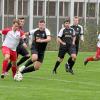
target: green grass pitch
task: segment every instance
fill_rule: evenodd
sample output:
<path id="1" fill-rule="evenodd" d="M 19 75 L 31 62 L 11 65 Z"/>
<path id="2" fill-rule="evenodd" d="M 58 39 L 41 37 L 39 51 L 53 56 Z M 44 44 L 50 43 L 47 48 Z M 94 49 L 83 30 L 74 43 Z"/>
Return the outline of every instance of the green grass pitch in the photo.
<path id="1" fill-rule="evenodd" d="M 24 74 L 24 78 L 23 81 L 19 82 L 14 81 L 11 74 L 11 70 L 9 73 L 9 74 L 4 80 L 0 79 L 0 100 L 100 100 L 100 62 L 91 62 L 86 66 L 83 65 L 83 62 L 86 57 L 94 54 L 96 53 L 90 52 L 92 53 L 86 52 L 82 53 L 81 51 L 77 57 L 76 65 L 75 63 L 74 70 L 75 74 L 73 75 L 69 74 L 71 73 L 66 73 L 65 70 L 64 65 L 68 58 L 67 54 L 64 60 L 61 64 L 57 71 L 57 75 L 53 75 L 52 72 L 52 70 L 56 61 L 57 57 L 57 52 L 46 52 L 45 58 L 43 64 L 39 70 L 35 72 L 27 74 Z M 1 52 L 0 53 L 0 66 L 2 66 L 2 62 L 3 58 Z"/>

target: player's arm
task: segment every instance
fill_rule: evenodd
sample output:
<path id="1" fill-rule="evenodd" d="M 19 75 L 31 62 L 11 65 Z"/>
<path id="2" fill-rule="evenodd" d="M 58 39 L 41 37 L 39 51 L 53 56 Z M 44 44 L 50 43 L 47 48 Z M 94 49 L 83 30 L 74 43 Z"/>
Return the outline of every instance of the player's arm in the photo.
<path id="1" fill-rule="evenodd" d="M 66 43 L 61 40 L 61 37 L 57 37 L 57 42 L 63 45 L 66 45 Z"/>
<path id="2" fill-rule="evenodd" d="M 28 36 L 30 35 L 30 32 L 25 32 L 25 35 Z"/>
<path id="3" fill-rule="evenodd" d="M 6 28 L 2 30 L 0 30 L 0 34 L 7 35 L 7 34 L 10 29 L 11 28 Z"/>
<path id="4" fill-rule="evenodd" d="M 76 37 L 76 35 L 74 29 L 73 30 L 73 38 L 72 45 L 75 45 Z"/>
<path id="5" fill-rule="evenodd" d="M 61 36 L 62 38 L 64 28 L 62 28 L 57 35 L 57 43 L 59 43 L 63 45 L 66 45 L 66 43 L 62 41 Z"/>
<path id="6" fill-rule="evenodd" d="M 43 43 L 51 41 L 51 36 L 49 34 L 46 39 L 37 38 L 36 41 L 36 42 Z"/>
<path id="7" fill-rule="evenodd" d="M 81 29 L 81 33 L 80 36 L 81 34 L 80 38 L 84 43 L 84 36 L 83 27 L 81 26 L 80 25 Z"/>
<path id="8" fill-rule="evenodd" d="M 22 44 L 25 48 L 29 47 L 27 45 L 28 41 L 25 34 L 23 33 L 21 33 L 21 38 Z"/>
<path id="9" fill-rule="evenodd" d="M 100 41 L 100 33 L 98 36 L 98 41 Z"/>
<path id="10" fill-rule="evenodd" d="M 36 42 L 38 42 L 42 43 L 51 41 L 50 31 L 46 28 L 45 30 L 47 37 L 46 39 L 40 38 L 37 37 Z"/>

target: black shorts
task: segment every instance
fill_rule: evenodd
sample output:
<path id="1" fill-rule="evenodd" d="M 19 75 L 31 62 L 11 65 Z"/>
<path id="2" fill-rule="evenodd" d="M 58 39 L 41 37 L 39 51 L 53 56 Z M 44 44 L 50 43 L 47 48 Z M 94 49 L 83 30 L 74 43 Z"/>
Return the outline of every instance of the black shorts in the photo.
<path id="1" fill-rule="evenodd" d="M 42 63 L 44 58 L 44 53 L 46 52 L 38 50 L 34 47 L 36 46 L 32 46 L 31 49 L 31 54 L 37 54 L 38 56 L 37 62 L 38 61 Z"/>
<path id="2" fill-rule="evenodd" d="M 68 53 L 69 55 L 74 54 L 76 54 L 76 47 L 69 44 L 65 44 L 67 45 L 60 45 L 59 50 L 58 57 L 63 58 L 64 58 L 65 54 Z"/>
<path id="3" fill-rule="evenodd" d="M 25 49 L 23 45 L 18 45 L 17 50 L 16 50 L 18 54 L 23 55 L 21 56 L 25 56 L 29 54 L 28 50 L 26 48 Z"/>

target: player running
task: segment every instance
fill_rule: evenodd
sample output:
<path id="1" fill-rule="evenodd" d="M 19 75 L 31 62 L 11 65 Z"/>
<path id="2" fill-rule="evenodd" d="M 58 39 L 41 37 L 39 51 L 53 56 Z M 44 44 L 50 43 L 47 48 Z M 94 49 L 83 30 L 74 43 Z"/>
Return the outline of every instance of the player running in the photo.
<path id="1" fill-rule="evenodd" d="M 65 20 L 64 23 L 64 27 L 62 28 L 61 29 L 58 34 L 57 36 L 57 40 L 60 44 L 58 56 L 58 60 L 57 60 L 53 70 L 53 73 L 56 74 L 57 73 L 57 69 L 62 61 L 63 61 L 65 54 L 68 53 L 73 60 L 73 62 L 76 58 L 76 54 L 75 41 L 75 37 L 76 39 L 75 34 L 74 28 L 73 30 L 70 26 L 70 19 L 69 18 Z M 71 72 L 73 74 L 72 70 L 68 70 L 68 72 Z"/>
<path id="2" fill-rule="evenodd" d="M 79 48 L 79 44 L 80 38 L 84 43 L 84 39 L 83 28 L 80 24 L 79 26 L 79 19 L 76 15 L 74 18 L 74 22 L 72 26 L 70 27 L 73 28 L 75 30 L 76 38 L 75 42 L 76 50 L 76 56 L 78 54 Z M 66 71 L 70 70 L 69 71 L 71 70 L 73 73 L 73 70 L 72 69 L 75 63 L 75 60 L 72 59 L 72 57 L 69 57 L 68 61 L 65 65 L 65 67 Z"/>
<path id="3" fill-rule="evenodd" d="M 3 64 L 2 63 L 3 67 L 2 65 L 2 71 L 1 78 L 4 78 L 8 64 L 9 60 L 12 62 L 12 65 L 15 69 L 17 66 L 16 67 L 17 54 L 16 49 L 18 45 L 21 38 L 22 38 L 23 42 L 25 38 L 25 37 L 24 33 L 20 31 L 19 30 L 19 21 L 15 19 L 13 20 L 13 24 L 11 28 L 7 28 L 1 31 L 2 34 L 6 35 L 5 39 L 2 45 L 2 53 L 4 57 Z M 16 74 L 16 69 L 15 72 Z"/>
<path id="4" fill-rule="evenodd" d="M 46 48 L 47 47 L 47 43 L 51 40 L 50 32 L 45 26 L 45 21 L 44 20 L 40 20 L 38 23 L 38 28 L 34 29 L 28 33 L 26 34 L 32 35 L 33 39 L 32 42 L 31 51 L 32 57 L 31 55 L 32 58 L 27 61 L 25 65 L 25 66 L 20 67 L 19 70 L 22 74 L 35 71 L 36 71 L 37 69 L 38 71 L 41 66 L 43 62 L 44 57 Z M 29 65 L 34 64 L 31 66 Z"/>
<path id="5" fill-rule="evenodd" d="M 17 66 L 19 66 L 23 63 L 28 59 L 30 58 L 30 57 L 29 53 L 27 49 L 27 45 L 28 41 L 26 37 L 25 41 L 24 43 L 22 39 L 20 39 L 20 41 L 17 47 L 16 52 L 17 50 L 17 55 L 21 55 L 23 57 L 17 62 Z M 24 17 L 20 17 L 19 19 L 18 17 L 19 25 L 19 30 L 23 32 L 24 34 L 23 27 L 25 23 L 25 18 Z M 10 61 L 10 63 L 8 65 L 6 72 L 8 72 L 12 65 Z M 14 70 L 15 70 L 14 66 L 13 68 L 12 66 L 12 73 L 13 71 Z"/>
<path id="6" fill-rule="evenodd" d="M 93 56 L 86 58 L 84 62 L 84 65 L 88 65 L 86 64 L 91 61 L 96 61 L 100 60 L 100 35 L 99 33 L 98 38 L 97 47 L 96 54 Z"/>

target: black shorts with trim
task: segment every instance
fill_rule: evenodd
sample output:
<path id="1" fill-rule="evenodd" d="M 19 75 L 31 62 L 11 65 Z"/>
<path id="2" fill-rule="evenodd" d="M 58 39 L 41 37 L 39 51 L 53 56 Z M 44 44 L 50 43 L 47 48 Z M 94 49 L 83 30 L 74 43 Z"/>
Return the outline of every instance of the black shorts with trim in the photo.
<path id="1" fill-rule="evenodd" d="M 60 45 L 58 55 L 58 57 L 63 58 L 64 58 L 65 54 L 68 53 L 69 55 L 74 54 L 76 54 L 76 47 L 69 44 L 65 44 L 67 45 Z"/>
<path id="2" fill-rule="evenodd" d="M 37 54 L 38 56 L 37 62 L 38 61 L 42 63 L 44 59 L 44 57 L 45 51 L 38 50 L 35 48 L 36 47 L 32 45 L 31 50 L 31 54 Z"/>
<path id="3" fill-rule="evenodd" d="M 28 50 L 22 45 L 18 45 L 17 50 L 16 50 L 18 54 L 23 55 L 21 56 L 25 56 L 29 54 Z"/>

